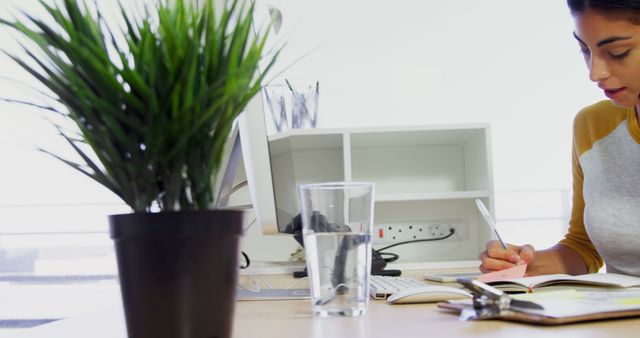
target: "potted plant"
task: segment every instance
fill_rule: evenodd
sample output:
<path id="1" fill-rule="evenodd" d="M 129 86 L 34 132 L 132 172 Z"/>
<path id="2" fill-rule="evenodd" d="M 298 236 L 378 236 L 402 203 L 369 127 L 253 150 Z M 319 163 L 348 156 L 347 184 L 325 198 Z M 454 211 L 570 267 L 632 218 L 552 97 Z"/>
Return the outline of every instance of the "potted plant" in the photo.
<path id="1" fill-rule="evenodd" d="M 212 0 L 201 1 L 197 6 L 188 0 L 162 0 L 146 6 L 146 17 L 130 15 L 121 4 L 120 25 L 110 25 L 96 8 L 70 0 L 52 4 L 39 0 L 49 17 L 37 18 L 25 13 L 24 19 L 0 22 L 20 33 L 24 55 L 7 55 L 49 90 L 50 106 L 25 102 L 71 122 L 73 128 L 54 122 L 62 136 L 79 156 L 76 161 L 48 152 L 112 191 L 131 207 L 133 213 L 109 216 L 110 233 L 115 242 L 121 288 L 129 337 L 229 337 L 232 325 L 239 245 L 244 220 L 242 211 L 214 209 L 214 186 L 232 124 L 251 98 L 261 90 L 261 82 L 277 58 L 277 52 L 264 58 L 263 53 L 268 30 L 254 34 L 252 26 L 253 6 L 235 0 L 217 10 Z M 264 63 L 264 71 L 259 72 L 259 63 Z"/>

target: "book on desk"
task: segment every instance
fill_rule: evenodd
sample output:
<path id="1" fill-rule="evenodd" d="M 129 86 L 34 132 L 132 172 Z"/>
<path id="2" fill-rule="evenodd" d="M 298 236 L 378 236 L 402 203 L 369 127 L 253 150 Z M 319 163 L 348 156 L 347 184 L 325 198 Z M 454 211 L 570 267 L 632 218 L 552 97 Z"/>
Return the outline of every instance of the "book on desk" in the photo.
<path id="1" fill-rule="evenodd" d="M 610 273 L 594 273 L 574 276 L 565 274 L 556 274 L 504 279 L 502 280 L 495 280 L 485 283 L 506 292 L 533 292 L 551 289 L 560 289 L 605 288 L 621 288 L 640 287 L 640 278 L 632 276 Z"/>

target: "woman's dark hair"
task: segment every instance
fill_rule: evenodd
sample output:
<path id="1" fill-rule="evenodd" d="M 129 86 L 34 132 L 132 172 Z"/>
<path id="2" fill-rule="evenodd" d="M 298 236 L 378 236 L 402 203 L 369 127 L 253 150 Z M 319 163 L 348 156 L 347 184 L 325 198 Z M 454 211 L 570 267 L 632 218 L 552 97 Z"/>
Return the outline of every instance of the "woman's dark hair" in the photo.
<path id="1" fill-rule="evenodd" d="M 567 4 L 572 12 L 581 12 L 589 8 L 599 10 L 640 10 L 640 0 L 567 0 Z"/>
<path id="2" fill-rule="evenodd" d="M 567 0 L 567 5 L 572 13 L 581 13 L 588 9 L 591 9 L 602 13 L 620 16 L 624 17 L 631 21 L 632 23 L 640 25 L 640 0 Z"/>

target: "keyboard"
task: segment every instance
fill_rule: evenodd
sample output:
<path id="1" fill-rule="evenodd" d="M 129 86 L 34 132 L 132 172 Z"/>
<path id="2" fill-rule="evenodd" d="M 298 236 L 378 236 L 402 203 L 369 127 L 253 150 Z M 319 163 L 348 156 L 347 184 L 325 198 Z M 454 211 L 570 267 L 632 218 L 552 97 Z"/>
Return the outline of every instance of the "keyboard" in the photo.
<path id="1" fill-rule="evenodd" d="M 411 289 L 422 286 L 427 285 L 427 283 L 421 281 L 413 278 L 371 275 L 370 278 L 370 294 L 373 299 L 381 300 L 385 300 L 391 295 L 402 290 Z"/>
<path id="2" fill-rule="evenodd" d="M 236 292 L 236 297 L 238 301 L 251 300 L 285 300 L 306 299 L 310 299 L 310 292 L 308 288 L 300 289 L 269 289 L 251 290 L 240 288 L 238 288 Z"/>

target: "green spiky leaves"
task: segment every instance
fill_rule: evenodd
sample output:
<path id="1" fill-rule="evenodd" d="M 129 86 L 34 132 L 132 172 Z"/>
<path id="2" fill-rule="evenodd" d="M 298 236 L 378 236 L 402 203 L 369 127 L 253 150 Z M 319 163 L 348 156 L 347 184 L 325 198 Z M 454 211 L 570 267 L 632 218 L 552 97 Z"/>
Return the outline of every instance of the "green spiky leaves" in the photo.
<path id="1" fill-rule="evenodd" d="M 27 42 L 21 41 L 26 57 L 8 56 L 50 90 L 63 109 L 46 108 L 52 113 L 62 114 L 73 121 L 79 129 L 81 138 L 61 129 L 61 134 L 83 161 L 75 162 L 51 154 L 105 186 L 119 196 L 135 211 L 148 211 L 156 204 L 162 211 L 208 209 L 214 206 L 214 186 L 226 142 L 234 121 L 252 97 L 260 92 L 262 80 L 278 57 L 276 52 L 267 60 L 262 60 L 268 30 L 255 36 L 252 29 L 253 7 L 237 0 L 217 12 L 212 0 L 204 0 L 199 7 L 186 4 L 184 0 L 170 1 L 162 0 L 147 7 L 148 17 L 133 17 L 120 5 L 123 27 L 110 27 L 97 10 L 92 12 L 86 4 L 71 0 L 52 5 L 40 0 L 50 17 L 47 21 L 25 14 L 25 22 L 0 21 L 21 33 Z M 267 63 L 262 72 L 258 71 L 260 62 Z"/>

